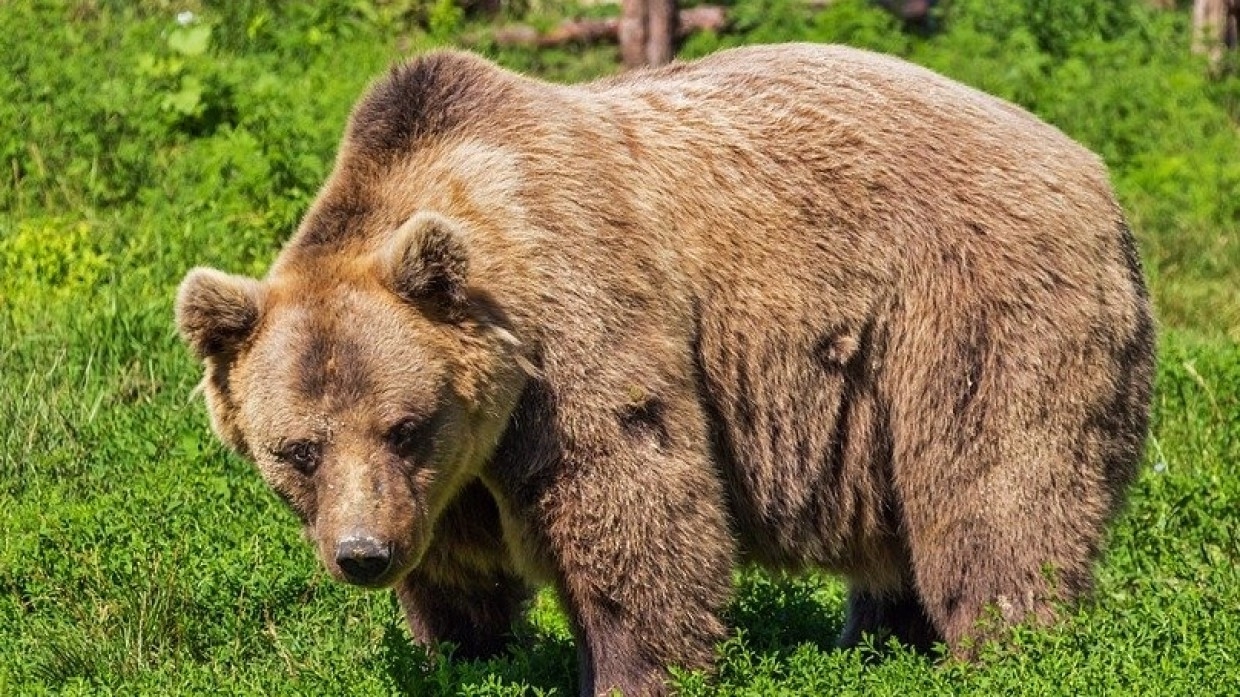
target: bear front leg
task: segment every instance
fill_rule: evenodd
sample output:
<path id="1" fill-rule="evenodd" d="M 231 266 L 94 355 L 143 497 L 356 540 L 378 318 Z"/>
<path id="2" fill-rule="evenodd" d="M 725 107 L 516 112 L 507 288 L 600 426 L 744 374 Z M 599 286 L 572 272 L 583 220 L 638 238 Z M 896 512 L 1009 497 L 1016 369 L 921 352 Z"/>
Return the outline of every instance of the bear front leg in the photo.
<path id="1" fill-rule="evenodd" d="M 527 587 L 515 578 L 502 576 L 480 579 L 469 584 L 449 584 L 435 581 L 414 571 L 395 589 L 415 641 L 433 649 L 445 641 L 456 645 L 453 657 L 467 660 L 491 658 L 502 653 L 509 640 L 512 624 L 528 595 Z"/>
<path id="2" fill-rule="evenodd" d="M 457 646 L 454 656 L 466 659 L 489 658 L 502 652 L 510 636 L 512 626 L 531 590 L 511 571 L 509 554 L 504 544 L 497 506 L 489 491 L 480 483 L 474 482 L 465 487 L 437 522 L 431 546 L 418 566 L 395 588 L 415 641 L 431 648 L 444 641 Z"/>
<path id="3" fill-rule="evenodd" d="M 725 628 L 718 616 L 730 594 L 735 545 L 728 527 L 723 488 L 705 450 L 707 441 L 699 414 L 687 407 L 677 411 L 666 401 L 639 410 L 640 424 L 624 419 L 575 427 L 603 439 L 584 452 L 564 448 L 535 505 L 562 598 L 576 631 L 581 665 L 581 695 L 609 695 L 616 690 L 630 697 L 667 694 L 668 668 L 709 669 L 713 662 L 715 643 L 725 638 Z"/>
<path id="4" fill-rule="evenodd" d="M 710 669 L 714 658 L 714 645 L 725 637 L 725 628 L 718 616 L 730 595 L 733 546 L 719 502 L 710 495 L 713 486 L 692 476 L 674 482 L 676 464 L 656 459 L 647 463 L 647 474 L 603 475 L 615 462 L 594 464 L 588 468 L 598 476 L 574 477 L 563 485 L 562 504 L 551 515 L 550 531 L 559 574 L 559 589 L 577 635 L 581 668 L 581 696 L 610 695 L 615 689 L 627 696 L 667 694 L 668 669 L 674 666 L 689 669 Z M 617 492 L 616 484 L 631 488 Z"/>

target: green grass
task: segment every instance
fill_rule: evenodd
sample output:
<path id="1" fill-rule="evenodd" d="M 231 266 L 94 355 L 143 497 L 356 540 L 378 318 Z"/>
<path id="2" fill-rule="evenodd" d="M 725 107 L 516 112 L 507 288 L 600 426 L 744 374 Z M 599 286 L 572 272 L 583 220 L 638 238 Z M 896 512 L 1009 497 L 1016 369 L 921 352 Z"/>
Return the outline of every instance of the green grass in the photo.
<path id="1" fill-rule="evenodd" d="M 0 693 L 531 694 L 573 694 L 575 651 L 554 597 L 539 595 L 506 658 L 483 664 L 430 659 L 413 646 L 392 599 L 334 584 L 319 570 L 293 519 L 246 463 L 226 453 L 210 435 L 202 405 L 190 397 L 199 372 L 173 334 L 170 299 L 187 268 L 203 262 L 241 272 L 262 273 L 328 171 L 347 110 L 369 79 L 401 54 L 477 30 L 433 5 L 336 1 L 309 5 L 262 2 L 190 4 L 210 33 L 179 28 L 163 2 L 0 3 L 0 220 Z M 1141 242 L 1163 330 L 1155 416 L 1147 461 L 1113 533 L 1094 599 L 1051 630 L 1023 631 L 975 665 L 945 665 L 896 649 L 832 650 L 830 644 L 842 621 L 842 587 L 831 577 L 740 573 L 716 681 L 681 675 L 684 694 L 1240 694 L 1240 293 L 1240 79 L 1207 80 L 1203 66 L 1184 55 L 1185 16 L 1152 14 L 1122 1 L 1119 15 L 1083 15 L 1065 28 L 1030 23 L 1057 2 L 955 0 L 945 34 L 924 40 L 895 32 L 888 17 L 852 0 L 811 16 L 792 3 L 775 0 L 737 5 L 739 36 L 693 38 L 683 52 L 694 56 L 738 41 L 838 40 L 898 53 L 1027 105 L 1105 155 Z M 610 71 L 613 48 L 538 53 L 488 50 L 509 65 L 564 81 Z"/>

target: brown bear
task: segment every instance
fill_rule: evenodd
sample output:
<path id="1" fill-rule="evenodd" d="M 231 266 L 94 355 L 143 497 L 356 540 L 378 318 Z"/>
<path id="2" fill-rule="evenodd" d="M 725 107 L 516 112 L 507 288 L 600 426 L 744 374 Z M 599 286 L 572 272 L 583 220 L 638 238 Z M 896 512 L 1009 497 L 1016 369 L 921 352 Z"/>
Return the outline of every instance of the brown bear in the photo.
<path id="1" fill-rule="evenodd" d="M 176 299 L 179 331 L 205 365 L 204 387 L 213 426 L 299 514 L 332 576 L 362 586 L 395 588 L 417 642 L 454 642 L 465 657 L 495 654 L 533 584 L 557 589 L 579 644 L 581 694 L 661 694 L 669 666 L 709 668 L 736 565 L 836 571 L 851 585 L 843 645 L 874 631 L 966 652 L 985 622 L 1050 621 L 1057 605 L 1086 593 L 1105 532 L 1138 465 L 1146 432 L 1154 345 L 1150 308 L 1134 243 L 1099 158 L 1023 110 L 899 60 L 839 46 L 783 45 L 726 51 L 701 60 L 570 87 L 530 80 L 463 52 L 434 52 L 397 67 L 371 87 L 352 113 L 333 173 L 264 281 L 198 268 L 187 274 Z"/>

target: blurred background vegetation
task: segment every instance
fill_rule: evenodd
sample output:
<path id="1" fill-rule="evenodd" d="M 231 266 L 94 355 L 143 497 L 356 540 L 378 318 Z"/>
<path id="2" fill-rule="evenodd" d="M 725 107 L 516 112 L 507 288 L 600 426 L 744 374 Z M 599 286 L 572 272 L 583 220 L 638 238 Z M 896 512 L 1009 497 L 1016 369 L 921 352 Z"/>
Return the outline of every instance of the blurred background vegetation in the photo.
<path id="1" fill-rule="evenodd" d="M 614 17 L 614 5 L 576 6 L 560 0 L 510 0 L 486 14 L 452 0 L 183 0 L 0 0 L 0 506 L 0 694 L 198 691 L 309 693 L 515 694 L 569 691 L 576 660 L 554 600 L 540 595 L 524 639 L 506 660 L 473 666 L 425 658 L 409 646 L 400 616 L 387 598 L 335 586 L 321 577 L 290 516 L 243 462 L 225 453 L 208 434 L 202 406 L 188 401 L 198 373 L 172 330 L 171 303 L 177 281 L 196 263 L 261 275 L 328 173 L 348 110 L 366 84 L 394 61 L 435 45 L 467 45 L 514 68 L 559 81 L 577 81 L 618 70 L 614 45 L 571 45 L 542 50 L 500 45 L 494 27 L 516 20 L 546 30 L 569 16 Z M 1240 186 L 1240 65 L 1232 55 L 1213 67 L 1191 52 L 1188 7 L 1156 8 L 1144 0 L 942 0 L 930 31 L 911 29 L 865 0 L 730 0 L 727 31 L 694 33 L 679 48 L 682 59 L 745 43 L 789 41 L 840 42 L 898 55 L 1025 106 L 1104 156 L 1140 242 L 1162 329 L 1159 389 L 1148 461 L 1101 572 L 1099 598 L 1059 631 L 1031 634 L 991 667 L 937 670 L 913 655 L 870 666 L 867 653 L 826 651 L 841 618 L 841 588 L 829 579 L 774 580 L 747 571 L 731 614 L 739 632 L 724 648 L 719 691 L 738 694 L 852 692 L 1237 694 L 1240 482 Z M 687 694 L 711 693 L 699 676 L 684 677 Z"/>
<path id="2" fill-rule="evenodd" d="M 462 41 L 514 67 L 568 82 L 616 70 L 616 48 L 580 46 L 538 51 L 498 47 L 487 39 L 490 26 L 514 19 L 544 27 L 569 14 L 615 14 L 616 6 L 574 7 L 558 0 L 513 0 L 500 7 L 500 15 L 474 19 L 452 0 L 376 0 L 186 2 L 85 0 L 77 2 L 7 3 L 0 7 L 0 65 L 0 164 L 4 164 L 0 208 L 8 231 L 24 220 L 24 233 L 6 236 L 0 252 L 6 279 L 0 298 L 11 299 L 30 273 L 8 267 L 24 254 L 22 242 L 43 237 L 34 228 L 100 224 L 110 217 L 177 211 L 159 235 L 166 246 L 182 243 L 174 226 L 229 222 L 228 250 L 246 250 L 246 260 L 261 264 L 292 229 L 328 168 L 345 113 L 362 87 L 389 62 L 426 46 Z M 737 0 L 727 7 L 732 26 L 723 34 L 695 33 L 684 42 L 679 56 L 689 58 L 741 43 L 788 41 L 841 42 L 900 55 L 1031 109 L 1104 156 L 1143 245 L 1163 325 L 1240 340 L 1240 82 L 1233 62 L 1212 78 L 1202 58 L 1189 54 L 1189 12 L 1156 9 L 1144 0 L 954 0 L 938 4 L 935 33 L 902 32 L 899 20 L 861 0 L 837 0 L 819 8 L 803 0 Z M 96 233 L 88 236 L 98 252 L 116 259 L 151 259 L 148 235 Z M 180 264 L 143 265 L 158 275 L 156 283 L 179 276 Z"/>

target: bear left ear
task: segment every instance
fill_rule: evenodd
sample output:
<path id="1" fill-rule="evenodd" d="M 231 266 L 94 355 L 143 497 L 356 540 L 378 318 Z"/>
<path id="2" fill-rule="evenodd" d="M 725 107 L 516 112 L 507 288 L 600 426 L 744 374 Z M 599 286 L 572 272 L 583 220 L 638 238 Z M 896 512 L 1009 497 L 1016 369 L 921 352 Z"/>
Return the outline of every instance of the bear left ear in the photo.
<path id="1" fill-rule="evenodd" d="M 455 223 L 435 213 L 419 212 L 397 230 L 387 252 L 390 280 L 395 293 L 409 302 L 428 301 L 438 302 L 446 308 L 455 308 L 465 303 L 468 266 L 468 256 L 462 232 Z"/>

